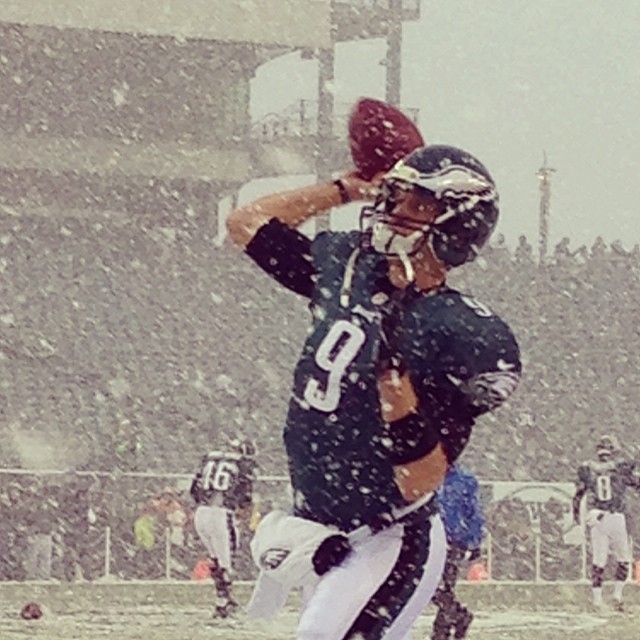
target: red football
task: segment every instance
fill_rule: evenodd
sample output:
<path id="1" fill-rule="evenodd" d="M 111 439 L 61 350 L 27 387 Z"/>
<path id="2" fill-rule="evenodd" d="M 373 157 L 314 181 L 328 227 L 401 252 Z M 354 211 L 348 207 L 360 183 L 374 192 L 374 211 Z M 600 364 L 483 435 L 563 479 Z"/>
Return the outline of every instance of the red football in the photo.
<path id="1" fill-rule="evenodd" d="M 359 173 L 364 179 L 369 180 L 377 173 L 389 170 L 397 161 L 418 147 L 424 145 L 423 137 L 414 122 L 399 109 L 385 102 L 369 98 L 360 98 L 350 113 L 348 130 L 351 155 L 355 166 Z"/>
<path id="2" fill-rule="evenodd" d="M 26 620 L 35 620 L 41 618 L 43 614 L 42 608 L 37 603 L 33 602 L 29 602 L 23 606 L 20 612 L 21 617 Z"/>

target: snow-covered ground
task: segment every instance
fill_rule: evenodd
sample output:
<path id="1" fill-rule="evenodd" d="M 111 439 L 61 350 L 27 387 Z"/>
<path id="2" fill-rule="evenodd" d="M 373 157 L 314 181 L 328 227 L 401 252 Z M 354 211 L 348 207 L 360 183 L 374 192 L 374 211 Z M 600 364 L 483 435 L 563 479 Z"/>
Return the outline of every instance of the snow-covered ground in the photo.
<path id="1" fill-rule="evenodd" d="M 177 597 L 173 600 L 158 596 L 158 591 L 149 585 L 130 584 L 109 590 L 100 585 L 85 585 L 70 590 L 62 585 L 55 589 L 36 587 L 30 592 L 24 584 L 15 589 L 3 588 L 0 592 L 0 639 L 5 640 L 94 640 L 107 637 L 117 640 L 293 640 L 297 613 L 294 607 L 288 609 L 273 623 L 259 623 L 247 620 L 241 615 L 229 621 L 212 620 L 206 603 L 207 588 L 182 594 L 196 593 L 196 602 L 188 603 L 189 597 Z M 593 640 L 609 637 L 633 638 L 638 636 L 636 615 L 640 614 L 635 598 L 637 587 L 630 585 L 631 603 L 623 615 L 606 609 L 604 613 L 590 612 L 587 603 L 579 607 L 569 601 L 564 611 L 561 601 L 544 597 L 544 590 L 536 590 L 528 608 L 519 603 L 510 608 L 496 602 L 494 607 L 478 603 L 474 608 L 476 616 L 468 637 L 472 640 L 558 640 L 562 639 Z M 20 606 L 30 594 L 38 598 L 45 606 L 45 615 L 39 621 L 25 622 L 18 615 Z M 420 620 L 413 635 L 415 640 L 427 640 L 433 616 L 428 612 Z"/>

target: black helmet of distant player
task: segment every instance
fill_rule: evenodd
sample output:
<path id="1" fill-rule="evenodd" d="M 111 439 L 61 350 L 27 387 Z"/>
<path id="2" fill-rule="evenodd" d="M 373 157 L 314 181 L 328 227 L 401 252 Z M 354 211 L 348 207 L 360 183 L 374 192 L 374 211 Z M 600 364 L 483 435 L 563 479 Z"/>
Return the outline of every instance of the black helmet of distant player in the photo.
<path id="1" fill-rule="evenodd" d="M 425 242 L 429 242 L 436 256 L 448 268 L 459 266 L 474 259 L 495 228 L 499 213 L 499 198 L 495 183 L 485 166 L 471 154 L 461 149 L 445 145 L 427 145 L 417 149 L 401 160 L 385 175 L 378 198 L 373 206 L 364 206 L 361 215 L 361 224 L 366 245 L 385 255 L 400 257 L 404 260 L 416 254 Z M 431 223 L 392 215 L 395 206 L 394 197 L 398 189 L 405 191 L 415 189 L 429 191 L 441 204 L 441 212 Z M 404 228 L 403 234 L 397 228 Z"/>
<path id="2" fill-rule="evenodd" d="M 238 438 L 231 441 L 231 443 L 233 450 L 245 457 L 255 457 L 257 452 L 256 447 L 253 441 L 249 439 L 243 438 Z"/>
<path id="3" fill-rule="evenodd" d="M 599 460 L 604 461 L 610 460 L 612 458 L 619 452 L 619 446 L 617 440 L 614 435 L 604 434 L 598 441 L 596 448 L 596 452 Z"/>

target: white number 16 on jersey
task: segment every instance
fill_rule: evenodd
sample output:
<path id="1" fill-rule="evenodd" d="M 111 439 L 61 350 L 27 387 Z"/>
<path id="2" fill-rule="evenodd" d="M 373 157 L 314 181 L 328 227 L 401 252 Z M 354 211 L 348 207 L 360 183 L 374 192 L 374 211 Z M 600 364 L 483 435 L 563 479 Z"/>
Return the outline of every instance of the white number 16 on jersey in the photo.
<path id="1" fill-rule="evenodd" d="M 304 399 L 315 409 L 325 412 L 333 412 L 338 406 L 340 401 L 341 381 L 348 367 L 355 358 L 366 339 L 364 331 L 359 327 L 345 320 L 339 320 L 331 328 L 316 350 L 315 361 L 318 367 L 328 374 L 323 388 L 322 383 L 314 378 L 309 379 L 304 392 Z"/>
<path id="2" fill-rule="evenodd" d="M 237 467 L 235 463 L 227 461 L 211 460 L 207 462 L 202 473 L 202 485 L 208 490 L 212 489 L 216 491 L 223 492 L 227 491 L 230 487 L 237 472 Z"/>

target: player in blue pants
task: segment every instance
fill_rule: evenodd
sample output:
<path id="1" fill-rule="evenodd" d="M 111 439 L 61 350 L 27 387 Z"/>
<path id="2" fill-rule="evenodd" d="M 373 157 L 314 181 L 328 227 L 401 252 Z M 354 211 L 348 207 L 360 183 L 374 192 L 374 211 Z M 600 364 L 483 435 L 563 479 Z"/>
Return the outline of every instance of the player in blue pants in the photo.
<path id="1" fill-rule="evenodd" d="M 448 547 L 443 576 L 432 602 L 438 609 L 433 625 L 432 640 L 449 640 L 452 636 L 456 639 L 464 638 L 473 619 L 473 613 L 457 599 L 455 589 L 461 565 L 464 561 L 472 561 L 480 556 L 480 546 L 483 538 L 485 522 L 479 491 L 479 485 L 475 476 L 455 463 L 448 471 L 443 484 L 438 493 L 439 511 L 444 523 Z"/>

